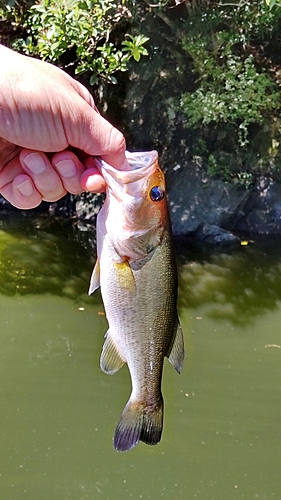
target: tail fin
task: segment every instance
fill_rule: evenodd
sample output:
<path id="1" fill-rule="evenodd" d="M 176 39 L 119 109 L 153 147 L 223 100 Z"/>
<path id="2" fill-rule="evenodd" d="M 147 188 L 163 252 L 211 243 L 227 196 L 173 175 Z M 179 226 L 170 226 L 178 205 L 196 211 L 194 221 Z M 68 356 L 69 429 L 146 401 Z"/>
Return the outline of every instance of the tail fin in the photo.
<path id="1" fill-rule="evenodd" d="M 134 447 L 140 440 L 150 445 L 157 445 L 161 439 L 163 423 L 163 400 L 162 395 L 156 403 L 151 406 L 146 406 L 140 403 L 128 401 L 128 402 L 124 409 L 119 422 L 116 428 L 114 439 L 114 447 L 116 451 L 127 451 Z"/>

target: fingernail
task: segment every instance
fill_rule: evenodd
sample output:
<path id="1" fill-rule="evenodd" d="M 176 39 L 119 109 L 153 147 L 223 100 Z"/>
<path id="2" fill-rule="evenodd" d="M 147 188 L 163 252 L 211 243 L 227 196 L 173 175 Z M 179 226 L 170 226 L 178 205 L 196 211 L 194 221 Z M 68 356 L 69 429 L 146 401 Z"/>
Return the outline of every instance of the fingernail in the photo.
<path id="1" fill-rule="evenodd" d="M 73 177 L 76 173 L 77 171 L 75 163 L 71 160 L 62 160 L 56 164 L 56 167 L 60 175 L 65 178 L 69 178 Z"/>
<path id="2" fill-rule="evenodd" d="M 28 169 L 29 169 L 32 174 L 40 174 L 44 172 L 46 168 L 46 165 L 44 160 L 41 155 L 40 155 L 36 153 L 32 153 L 30 154 L 23 159 L 24 163 Z"/>
<path id="3" fill-rule="evenodd" d="M 33 186 L 30 180 L 26 180 L 17 186 L 18 191 L 23 195 L 26 196 L 30 196 L 32 195 L 34 191 Z"/>

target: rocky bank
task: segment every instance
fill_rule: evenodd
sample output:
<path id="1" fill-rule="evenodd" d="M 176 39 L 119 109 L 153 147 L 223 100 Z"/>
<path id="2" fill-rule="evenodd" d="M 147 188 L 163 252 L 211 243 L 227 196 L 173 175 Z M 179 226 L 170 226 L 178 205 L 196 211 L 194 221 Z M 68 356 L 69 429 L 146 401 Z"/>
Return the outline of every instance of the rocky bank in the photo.
<path id="1" fill-rule="evenodd" d="M 250 237 L 256 234 L 281 235 L 281 184 L 275 183 L 270 179 L 260 178 L 253 189 L 249 190 L 218 179 L 214 179 L 207 175 L 206 170 L 199 159 L 183 167 L 178 166 L 168 175 L 169 197 L 173 230 L 175 235 L 193 236 L 195 239 L 214 244 L 230 243 L 242 237 Z"/>

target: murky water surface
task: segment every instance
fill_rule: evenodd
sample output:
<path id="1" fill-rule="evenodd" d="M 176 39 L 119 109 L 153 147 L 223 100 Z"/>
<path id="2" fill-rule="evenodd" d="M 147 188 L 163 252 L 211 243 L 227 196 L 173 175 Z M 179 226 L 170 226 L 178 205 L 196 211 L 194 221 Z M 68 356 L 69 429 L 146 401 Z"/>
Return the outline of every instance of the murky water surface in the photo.
<path id="1" fill-rule="evenodd" d="M 116 424 L 130 391 L 130 381 L 126 367 L 111 378 L 100 371 L 99 357 L 107 325 L 99 293 L 88 298 L 87 289 L 94 258 L 86 233 L 73 229 L 70 224 L 54 223 L 47 219 L 35 220 L 14 219 L 0 222 L 0 307 L 1 329 L 0 360 L 0 491 L 2 500 L 31 500 L 162 499 L 183 498 L 187 500 L 281 499 L 281 270 L 280 241 L 265 240 L 231 248 L 209 251 L 182 244 L 178 249 L 180 280 L 179 311 L 185 334 L 186 358 L 183 372 L 179 377 L 169 364 L 165 363 L 163 386 L 165 402 L 165 422 L 162 442 L 157 447 L 149 447 L 141 443 L 129 453 L 121 454 L 113 451 L 112 438 Z"/>

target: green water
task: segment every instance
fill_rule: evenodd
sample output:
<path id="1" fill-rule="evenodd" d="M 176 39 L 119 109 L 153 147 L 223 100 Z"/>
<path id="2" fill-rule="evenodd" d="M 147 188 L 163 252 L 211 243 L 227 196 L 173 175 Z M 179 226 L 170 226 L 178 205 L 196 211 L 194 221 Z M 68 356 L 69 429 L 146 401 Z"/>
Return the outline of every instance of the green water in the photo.
<path id="1" fill-rule="evenodd" d="M 281 271 L 280 242 L 268 241 L 209 252 L 182 244 L 177 251 L 180 274 L 179 311 L 185 334 L 186 358 L 183 372 L 179 377 L 167 362 L 164 369 L 163 388 L 165 403 L 165 422 L 162 442 L 157 447 L 149 447 L 141 443 L 129 453 L 121 454 L 113 451 L 112 438 L 116 424 L 130 391 L 130 382 L 126 367 L 111 378 L 99 370 L 99 360 L 106 324 L 99 293 L 89 298 L 86 293 L 93 262 L 93 252 L 88 243 L 88 234 L 74 229 L 70 224 L 52 223 L 48 219 L 34 220 L 9 220 L 0 223 L 0 311 L 1 317 L 0 376 L 0 491 L 2 500 L 23 500 L 169 499 L 182 498 L 189 500 L 281 499 Z"/>

